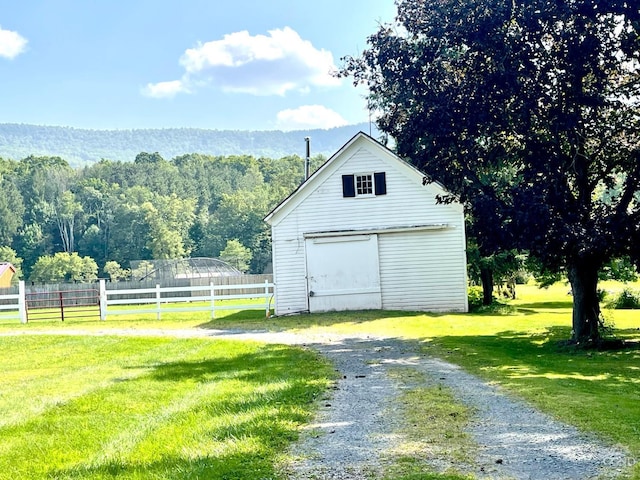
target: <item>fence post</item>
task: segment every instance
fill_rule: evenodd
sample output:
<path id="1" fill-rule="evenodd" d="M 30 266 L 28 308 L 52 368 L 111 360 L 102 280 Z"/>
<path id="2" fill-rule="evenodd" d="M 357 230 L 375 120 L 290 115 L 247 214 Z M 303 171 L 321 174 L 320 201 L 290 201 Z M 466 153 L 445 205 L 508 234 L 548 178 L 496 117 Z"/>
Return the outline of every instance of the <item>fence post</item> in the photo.
<path id="1" fill-rule="evenodd" d="M 265 279 L 265 318 L 269 318 L 270 316 L 270 309 L 269 290 L 269 283 L 267 279 Z"/>
<path id="2" fill-rule="evenodd" d="M 106 283 L 104 279 L 99 279 L 99 297 L 100 319 L 101 321 L 105 321 L 107 316 L 107 300 Z"/>
<path id="3" fill-rule="evenodd" d="M 215 319 L 215 287 L 213 282 L 210 282 L 210 287 L 211 307 L 211 319 Z"/>
<path id="4" fill-rule="evenodd" d="M 21 324 L 27 324 L 26 298 L 26 294 L 25 283 L 22 279 L 19 283 L 19 291 L 18 308 L 20 320 Z"/>
<path id="5" fill-rule="evenodd" d="M 156 296 L 157 316 L 157 320 L 161 320 L 161 299 L 160 284 L 156 284 Z"/>
<path id="6" fill-rule="evenodd" d="M 64 322 L 64 301 L 63 292 L 61 291 L 60 290 L 58 294 L 59 300 L 60 309 L 61 315 L 61 321 Z"/>

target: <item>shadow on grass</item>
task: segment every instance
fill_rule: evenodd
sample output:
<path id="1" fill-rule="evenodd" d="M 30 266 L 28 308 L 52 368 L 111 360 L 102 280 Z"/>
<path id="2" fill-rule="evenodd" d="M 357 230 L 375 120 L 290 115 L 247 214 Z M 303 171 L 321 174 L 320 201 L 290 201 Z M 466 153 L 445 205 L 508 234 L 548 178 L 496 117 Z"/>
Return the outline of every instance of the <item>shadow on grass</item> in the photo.
<path id="1" fill-rule="evenodd" d="M 628 355 L 640 355 L 640 344 L 638 340 L 640 330 L 635 328 L 614 330 L 615 337 L 621 340 L 621 347 L 615 350 L 605 349 L 601 350 L 591 349 L 583 349 L 567 346 L 566 341 L 571 335 L 571 327 L 553 326 L 539 332 L 505 331 L 491 335 L 481 336 L 446 336 L 438 337 L 432 342 L 437 345 L 445 346 L 453 351 L 466 352 L 466 355 L 481 355 L 503 361 L 513 360 L 517 362 L 540 366 L 553 366 L 556 370 L 564 371 L 571 368 L 571 363 L 576 361 L 587 362 L 582 366 L 603 367 L 616 357 Z"/>
<path id="2" fill-rule="evenodd" d="M 162 363 L 157 364 L 147 376 L 153 380 L 177 382 L 186 380 L 198 382 L 209 382 L 218 379 L 221 375 L 225 378 L 232 378 L 244 381 L 262 381 L 267 377 L 290 378 L 300 374 L 300 370 L 291 366 L 308 360 L 309 354 L 286 346 L 263 344 L 257 353 L 248 353 L 208 358 L 204 360 L 192 361 L 181 361 Z M 146 367 L 145 365 L 136 365 L 128 368 L 137 369 Z"/>
<path id="3" fill-rule="evenodd" d="M 474 315 L 484 315 L 482 316 L 496 315 L 505 316 L 517 313 L 526 315 L 539 313 L 543 309 L 547 314 L 552 313 L 565 314 L 565 309 L 571 309 L 573 305 L 571 301 L 536 302 L 522 303 L 504 303 L 497 301 L 491 305 L 478 307 L 469 312 Z M 547 312 L 547 310 L 560 310 L 557 312 Z"/>
<path id="4" fill-rule="evenodd" d="M 528 303 L 516 304 L 514 306 L 519 309 L 571 309 L 573 306 L 572 300 L 565 301 L 539 302 L 532 302 Z"/>
<path id="5" fill-rule="evenodd" d="M 36 478 L 78 479 L 137 478 L 142 479 L 175 478 L 240 479 L 277 477 L 277 458 L 298 435 L 297 425 L 310 421 L 313 400 L 325 389 L 331 370 L 323 370 L 313 354 L 299 349 L 265 344 L 257 350 L 215 355 L 191 361 L 175 361 L 151 365 L 151 371 L 127 382 L 108 387 L 99 393 L 104 397 L 112 387 L 122 395 L 140 395 L 144 390 L 145 414 L 138 411 L 141 424 L 127 427 L 144 431 L 147 419 L 166 408 L 178 399 L 162 397 L 162 393 L 175 388 L 165 382 L 178 384 L 209 383 L 216 386 L 188 409 L 164 419 L 138 439 L 129 449 L 96 462 L 81 463 L 52 471 L 46 462 L 47 452 L 44 448 L 37 467 L 46 469 L 46 475 Z M 39 417 L 28 427 L 42 435 L 45 426 L 57 421 L 55 416 L 78 417 L 78 424 L 91 423 L 90 419 L 83 423 L 83 413 L 72 401 L 53 412 Z M 88 459 L 96 457 L 94 449 L 110 442 L 109 427 L 98 423 L 93 426 L 92 436 L 97 440 L 94 444 L 76 448 L 87 449 L 83 457 Z M 113 424 L 129 425 L 135 416 L 126 411 L 103 412 Z M 108 409 L 107 403 L 84 398 L 84 402 L 95 406 L 95 410 Z M 61 439 L 46 444 L 65 444 L 65 448 L 74 449 L 74 444 Z M 65 434 L 73 440 L 75 434 L 82 435 L 80 431 L 66 429 Z M 187 386 L 187 393 L 200 386 Z M 150 368 L 144 364 L 134 368 Z"/>
<path id="6" fill-rule="evenodd" d="M 247 452 L 223 455 L 205 455 L 193 459 L 186 456 L 163 456 L 161 460 L 145 462 L 125 461 L 112 461 L 92 467 L 86 466 L 78 467 L 52 472 L 52 478 L 69 480 L 74 479 L 127 479 L 131 478 L 142 479 L 183 479 L 244 480 L 254 478 L 276 478 L 275 466 L 264 457 L 266 452 L 261 449 L 253 453 Z"/>
<path id="7" fill-rule="evenodd" d="M 373 310 L 363 310 L 359 311 L 316 313 L 304 313 L 266 318 L 263 311 L 240 311 L 198 325 L 198 328 L 209 329 L 249 329 L 275 331 L 281 331 L 298 328 L 307 328 L 317 326 L 329 326 L 343 324 L 359 324 L 377 320 L 403 317 L 426 316 L 435 318 L 445 314 L 405 311 Z"/>
<path id="8" fill-rule="evenodd" d="M 570 337 L 570 327 L 551 327 L 547 331 L 535 334 L 512 331 L 504 331 L 494 335 L 482 336 L 460 336 L 438 337 L 424 347 L 426 351 L 462 366 L 470 372 L 502 385 L 523 396 L 547 411 L 588 430 L 597 431 L 613 440 L 627 445 L 637 454 L 640 450 L 636 428 L 640 425 L 640 411 L 637 407 L 640 367 L 640 345 L 636 340 L 640 333 L 635 329 L 622 329 L 614 331 L 618 339 L 631 340 L 624 348 L 616 350 L 583 350 L 561 346 L 562 342 Z"/>

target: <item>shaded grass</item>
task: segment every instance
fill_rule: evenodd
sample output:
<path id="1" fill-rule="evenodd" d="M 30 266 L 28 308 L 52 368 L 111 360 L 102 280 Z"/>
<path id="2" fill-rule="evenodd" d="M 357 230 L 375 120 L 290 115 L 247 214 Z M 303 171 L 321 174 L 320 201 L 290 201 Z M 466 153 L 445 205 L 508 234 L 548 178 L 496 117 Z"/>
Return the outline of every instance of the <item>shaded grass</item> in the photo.
<path id="1" fill-rule="evenodd" d="M 12 479 L 21 478 L 94 479 L 117 478 L 153 479 L 158 478 L 276 478 L 279 461 L 287 445 L 297 437 L 298 426 L 309 420 L 314 408 L 313 399 L 327 387 L 333 372 L 313 354 L 294 348 L 239 342 L 156 338 L 70 337 L 25 336 L 0 338 L 0 368 L 3 372 L 0 406 L 3 415 L 0 430 L 0 478 Z"/>

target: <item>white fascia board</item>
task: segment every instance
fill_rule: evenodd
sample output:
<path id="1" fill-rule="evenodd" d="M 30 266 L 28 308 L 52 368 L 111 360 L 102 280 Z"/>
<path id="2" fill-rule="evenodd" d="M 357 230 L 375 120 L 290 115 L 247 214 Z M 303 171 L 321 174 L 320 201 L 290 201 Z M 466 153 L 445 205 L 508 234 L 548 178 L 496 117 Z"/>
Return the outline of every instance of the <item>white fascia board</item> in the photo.
<path id="1" fill-rule="evenodd" d="M 307 232 L 303 234 L 303 238 L 313 238 L 332 237 L 349 236 L 373 234 L 395 233 L 406 232 L 429 231 L 450 229 L 451 228 L 456 228 L 446 223 L 441 223 L 437 224 L 419 225 L 390 227 L 380 228 L 374 228 L 347 230 L 326 231 L 312 232 Z"/>

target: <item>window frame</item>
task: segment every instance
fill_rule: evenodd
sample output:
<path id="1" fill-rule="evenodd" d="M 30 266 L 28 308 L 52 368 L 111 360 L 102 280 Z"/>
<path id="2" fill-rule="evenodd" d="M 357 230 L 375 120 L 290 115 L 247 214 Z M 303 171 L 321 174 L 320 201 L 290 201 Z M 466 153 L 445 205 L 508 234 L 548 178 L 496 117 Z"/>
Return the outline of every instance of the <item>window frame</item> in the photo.
<path id="1" fill-rule="evenodd" d="M 375 197 L 375 181 L 374 172 L 368 172 L 364 173 L 354 173 L 354 183 L 355 197 L 360 198 Z M 361 185 L 359 188 L 359 179 L 364 179 L 362 178 L 366 178 L 367 187 L 368 193 L 359 193 L 359 190 L 363 190 L 361 180 Z"/>

